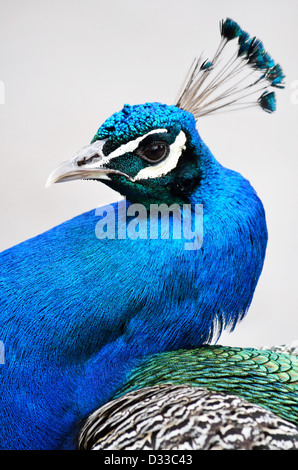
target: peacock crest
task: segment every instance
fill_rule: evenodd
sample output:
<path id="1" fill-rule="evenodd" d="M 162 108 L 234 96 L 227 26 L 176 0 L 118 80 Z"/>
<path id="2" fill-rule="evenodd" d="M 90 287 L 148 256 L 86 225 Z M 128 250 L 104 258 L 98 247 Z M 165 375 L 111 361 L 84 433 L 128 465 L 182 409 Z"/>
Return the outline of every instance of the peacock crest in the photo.
<path id="1" fill-rule="evenodd" d="M 205 59 L 201 56 L 193 61 L 182 87 L 175 102 L 176 106 L 193 114 L 196 120 L 200 117 L 224 110 L 235 110 L 257 106 L 269 113 L 275 112 L 276 106 L 276 98 L 274 89 L 283 88 L 285 76 L 280 65 L 274 61 L 264 47 L 262 42 L 256 37 L 252 37 L 232 19 L 228 18 L 220 23 L 221 38 L 220 43 L 212 59 Z"/>

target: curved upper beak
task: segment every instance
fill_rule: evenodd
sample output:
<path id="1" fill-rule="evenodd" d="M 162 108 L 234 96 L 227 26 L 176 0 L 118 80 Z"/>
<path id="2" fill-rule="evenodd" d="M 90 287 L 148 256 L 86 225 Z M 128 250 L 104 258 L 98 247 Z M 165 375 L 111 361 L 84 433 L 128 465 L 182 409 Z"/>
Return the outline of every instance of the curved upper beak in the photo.
<path id="1" fill-rule="evenodd" d="M 105 165 L 108 164 L 109 158 L 104 156 L 102 149 L 105 142 L 105 140 L 98 140 L 91 144 L 84 147 L 76 153 L 72 159 L 63 163 L 56 168 L 49 176 L 46 183 L 46 187 L 48 187 L 55 183 L 70 181 L 80 179 L 110 180 L 109 174 L 119 174 L 129 179 L 129 176 L 117 170 L 111 169 Z"/>

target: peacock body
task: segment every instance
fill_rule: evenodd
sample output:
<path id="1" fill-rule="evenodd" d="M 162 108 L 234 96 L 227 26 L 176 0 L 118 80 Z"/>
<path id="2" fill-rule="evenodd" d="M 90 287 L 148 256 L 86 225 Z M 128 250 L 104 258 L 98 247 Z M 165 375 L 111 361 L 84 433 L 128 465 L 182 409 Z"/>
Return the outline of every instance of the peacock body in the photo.
<path id="1" fill-rule="evenodd" d="M 126 200 L 78 216 L 38 236 L 1 253 L 0 290 L 0 339 L 5 346 L 5 364 L 0 366 L 1 406 L 0 449 L 76 449 L 81 424 L 87 417 L 119 394 L 164 384 L 164 380 L 157 373 L 162 365 L 165 380 L 181 386 L 197 381 L 198 388 L 215 384 L 254 383 L 247 378 L 252 371 L 263 370 L 270 385 L 273 372 L 280 380 L 280 392 L 288 386 L 295 403 L 294 382 L 284 383 L 282 376 L 292 377 L 286 358 L 275 359 L 266 352 L 255 355 L 249 350 L 200 347 L 219 337 L 223 328 L 232 330 L 248 311 L 263 266 L 267 241 L 266 219 L 262 203 L 249 181 L 238 173 L 224 167 L 216 160 L 196 129 L 196 119 L 222 109 L 256 105 L 267 112 L 275 111 L 275 95 L 272 89 L 283 87 L 284 75 L 279 65 L 274 62 L 257 38 L 252 38 L 233 21 L 229 19 L 221 23 L 221 43 L 212 60 L 196 59 L 174 105 L 151 103 L 131 106 L 127 104 L 103 123 L 90 143 L 50 175 L 48 184 L 77 179 L 94 179 L 104 183 L 124 196 Z M 233 40 L 237 41 L 236 51 L 229 63 L 218 69 L 221 53 Z M 151 207 L 159 209 L 156 230 L 151 234 Z M 235 84 L 229 81 L 248 69 L 250 73 Z M 190 229 L 176 236 L 182 223 Z M 197 222 L 203 214 L 203 225 Z"/>

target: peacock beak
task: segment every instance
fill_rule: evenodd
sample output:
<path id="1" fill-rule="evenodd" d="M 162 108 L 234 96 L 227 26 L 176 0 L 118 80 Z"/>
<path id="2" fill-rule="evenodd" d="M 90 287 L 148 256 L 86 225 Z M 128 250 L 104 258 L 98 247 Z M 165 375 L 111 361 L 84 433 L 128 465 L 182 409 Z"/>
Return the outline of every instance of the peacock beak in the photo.
<path id="1" fill-rule="evenodd" d="M 105 140 L 98 140 L 91 144 L 84 147 L 76 153 L 72 159 L 63 163 L 56 168 L 49 176 L 46 183 L 46 187 L 48 187 L 55 183 L 70 181 L 80 179 L 110 180 L 109 174 L 116 174 L 130 178 L 129 176 L 124 173 L 114 169 L 108 168 L 109 157 L 105 157 L 102 150 L 105 142 Z"/>

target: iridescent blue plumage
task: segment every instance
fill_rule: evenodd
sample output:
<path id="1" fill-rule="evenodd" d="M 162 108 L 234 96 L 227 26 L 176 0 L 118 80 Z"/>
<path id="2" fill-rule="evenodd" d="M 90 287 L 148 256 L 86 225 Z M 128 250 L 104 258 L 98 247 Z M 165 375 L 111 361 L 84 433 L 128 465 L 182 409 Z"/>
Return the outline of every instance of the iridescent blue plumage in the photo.
<path id="1" fill-rule="evenodd" d="M 227 327 L 232 328 L 244 315 L 248 308 L 263 265 L 267 236 L 263 207 L 250 183 L 237 173 L 223 167 L 217 162 L 199 136 L 192 115 L 177 108 L 154 103 L 150 105 L 126 107 L 107 121 L 99 130 L 96 139 L 111 136 L 111 144 L 124 142 L 132 133 L 134 137 L 161 126 L 177 133 L 182 128 L 188 135 L 188 150 L 178 172 L 171 172 L 144 190 L 144 194 L 154 192 L 159 203 L 170 198 L 204 205 L 204 241 L 202 250 L 186 251 L 183 240 L 119 240 L 97 239 L 94 232 L 98 218 L 92 210 L 1 254 L 1 339 L 5 342 L 7 362 L 1 369 L 1 395 L 5 405 L 1 410 L 1 420 L 7 423 L 7 433 L 2 428 L 1 445 L 5 448 L 53 448 L 63 446 L 64 438 L 75 435 L 72 427 L 94 409 L 108 400 L 123 382 L 127 373 L 144 355 L 181 348 L 193 348 L 209 341 L 216 330 Z M 110 185 L 128 192 L 133 183 L 114 180 Z M 184 185 L 192 177 L 197 184 L 190 193 L 188 184 Z M 152 120 L 142 120 L 147 111 Z M 179 180 L 181 186 L 174 195 Z M 139 194 L 139 202 L 146 198 Z"/>
<path id="2" fill-rule="evenodd" d="M 237 55 L 240 57 L 246 55 L 248 51 L 252 40 L 247 32 L 243 31 L 242 31 L 238 39 L 239 47 Z"/>
<path id="3" fill-rule="evenodd" d="M 267 79 L 270 81 L 271 85 L 271 86 L 279 88 L 284 88 L 283 82 L 285 77 L 281 68 L 279 64 L 277 64 L 267 71 Z"/>
<path id="4" fill-rule="evenodd" d="M 106 120 L 100 127 L 91 142 L 98 140 L 109 138 L 114 147 L 146 133 L 154 129 L 161 129 L 164 127 L 179 126 L 183 125 L 193 131 L 196 125 L 193 115 L 180 109 L 173 105 L 171 106 L 159 103 L 147 103 L 139 105 L 133 105 L 125 104 L 122 110 L 115 113 Z"/>
<path id="5" fill-rule="evenodd" d="M 262 108 L 264 110 L 270 113 L 275 111 L 276 109 L 276 103 L 275 94 L 272 92 L 264 92 L 259 99 L 260 105 Z"/>
<path id="6" fill-rule="evenodd" d="M 89 145 L 56 170 L 50 179 L 54 182 L 79 178 L 100 180 L 127 197 L 124 218 L 122 207 L 115 203 L 105 209 L 114 214 L 115 232 L 113 239 L 95 236 L 99 218 L 96 210 L 85 213 L 2 253 L 0 278 L 1 296 L 0 338 L 5 344 L 6 363 L 0 368 L 2 406 L 0 410 L 0 447 L 4 449 L 36 449 L 75 448 L 79 425 L 91 412 L 108 401 L 123 385 L 130 372 L 147 356 L 166 351 L 196 348 L 217 338 L 223 328 L 233 329 L 248 311 L 263 265 L 267 240 L 266 220 L 262 204 L 249 182 L 238 173 L 223 167 L 214 157 L 199 135 L 193 114 L 179 106 L 169 106 L 158 102 L 132 106 L 126 105 L 103 123 Z M 159 237 L 134 238 L 120 236 L 134 218 L 129 212 L 133 203 L 140 203 L 146 208 L 142 219 L 147 223 L 151 204 L 178 204 L 184 221 L 195 223 L 195 204 L 203 205 L 203 245 L 201 249 L 186 250 L 184 238 L 176 239 L 170 229 L 168 239 L 162 236 L 165 222 L 161 219 Z M 221 30 L 227 39 L 240 32 L 230 23 Z M 170 213 L 170 227 L 174 225 L 174 215 Z M 190 213 L 184 206 L 191 205 Z"/>
<path id="7" fill-rule="evenodd" d="M 239 37 L 242 31 L 240 27 L 236 22 L 229 18 L 225 19 L 227 20 L 221 22 L 221 33 L 222 37 L 229 41 L 237 37 Z"/>

